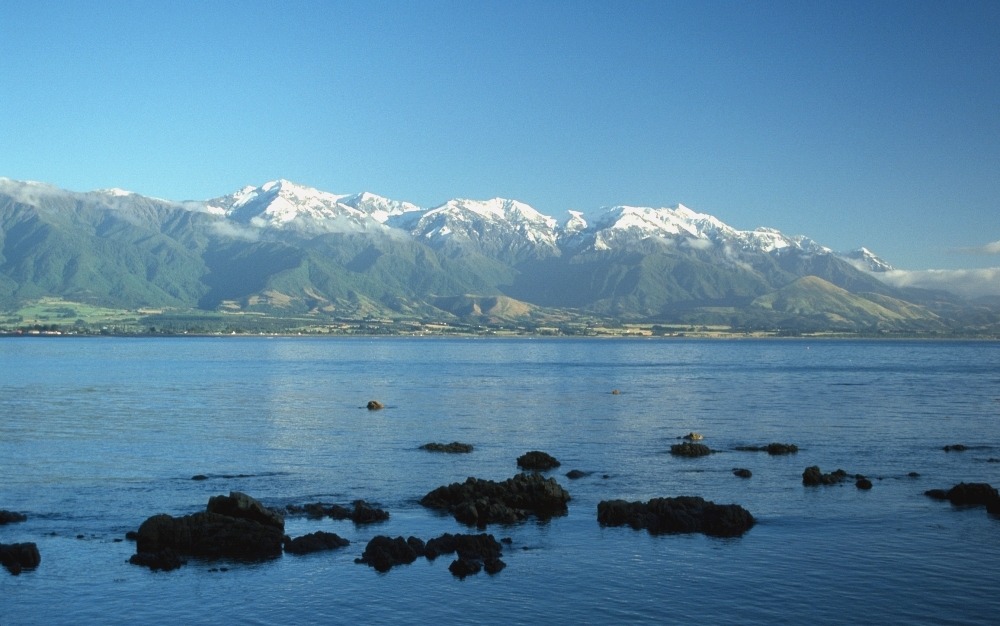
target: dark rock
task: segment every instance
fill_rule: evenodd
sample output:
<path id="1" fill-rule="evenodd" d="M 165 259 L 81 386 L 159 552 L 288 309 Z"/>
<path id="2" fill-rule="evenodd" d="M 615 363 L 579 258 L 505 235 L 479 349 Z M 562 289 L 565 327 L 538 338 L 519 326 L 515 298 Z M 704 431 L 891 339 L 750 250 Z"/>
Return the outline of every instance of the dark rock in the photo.
<path id="1" fill-rule="evenodd" d="M 421 449 L 433 452 L 454 453 L 470 453 L 474 450 L 472 445 L 455 441 L 447 444 L 437 443 L 428 443 L 420 446 Z"/>
<path id="2" fill-rule="evenodd" d="M 353 510 L 351 511 L 350 518 L 355 524 L 368 524 L 380 522 L 388 520 L 390 516 L 388 512 L 370 505 L 365 500 L 357 500 L 353 502 Z"/>
<path id="3" fill-rule="evenodd" d="M 446 533 L 438 537 L 427 541 L 426 546 L 426 556 L 430 561 L 442 554 L 457 553 L 459 557 L 463 558 L 483 560 L 499 558 L 502 554 L 502 547 L 492 534 L 454 534 Z"/>
<path id="4" fill-rule="evenodd" d="M 366 406 L 368 410 L 379 410 L 384 408 L 384 404 L 376 400 L 370 400 Z"/>
<path id="5" fill-rule="evenodd" d="M 983 506 L 998 499 L 998 491 L 989 484 L 985 483 L 965 483 L 963 482 L 951 488 L 947 493 L 947 498 L 953 505 L 960 506 Z"/>
<path id="6" fill-rule="evenodd" d="M 943 501 L 948 499 L 948 492 L 943 489 L 932 489 L 924 492 L 926 496 L 936 500 L 940 500 Z"/>
<path id="7" fill-rule="evenodd" d="M 18 575 L 25 569 L 36 569 L 40 563 L 40 554 L 35 543 L 15 543 L 13 544 L 0 544 L 0 562 L 12 575 Z"/>
<path id="8" fill-rule="evenodd" d="M 946 452 L 951 452 L 953 451 L 958 452 L 962 452 L 968 450 L 968 446 L 961 444 L 955 444 L 953 445 L 945 445 L 942 449 Z"/>
<path id="9" fill-rule="evenodd" d="M 921 477 L 919 473 L 915 471 L 911 471 L 906 475 L 910 478 L 914 478 Z"/>
<path id="10" fill-rule="evenodd" d="M 873 486 L 871 481 L 865 477 L 862 476 L 857 478 L 855 483 L 857 488 L 863 490 L 870 490 Z"/>
<path id="11" fill-rule="evenodd" d="M 522 473 L 502 482 L 498 482 L 470 477 L 463 483 L 455 483 L 437 488 L 424 496 L 420 502 L 425 507 L 445 510 L 452 514 L 456 520 L 464 524 L 482 527 L 492 523 L 511 524 L 533 515 L 540 519 L 544 519 L 567 514 L 567 506 L 570 496 L 553 478 L 546 479 L 536 473 Z"/>
<path id="12" fill-rule="evenodd" d="M 422 541 L 414 537 L 407 539 L 401 537 L 391 538 L 387 536 L 376 536 L 369 541 L 361 557 L 355 560 L 356 563 L 366 564 L 381 572 L 388 572 L 393 566 L 411 563 L 424 554 L 424 545 Z"/>
<path id="13" fill-rule="evenodd" d="M 286 510 L 294 514 L 303 513 L 311 519 L 319 519 L 325 517 L 329 517 L 336 520 L 342 520 L 349 519 L 357 524 L 368 524 L 387 520 L 390 516 L 388 512 L 372 506 L 363 500 L 357 500 L 352 503 L 352 509 L 341 505 L 327 505 L 320 502 L 303 505 L 287 505 Z"/>
<path id="14" fill-rule="evenodd" d="M 299 555 L 322 551 L 332 550 L 347 546 L 350 542 L 336 534 L 323 531 L 316 531 L 316 532 L 292 539 L 287 537 L 284 542 L 284 546 L 285 552 Z"/>
<path id="15" fill-rule="evenodd" d="M 671 445 L 670 452 L 672 455 L 688 457 L 697 457 L 709 455 L 713 451 L 706 445 L 697 443 L 685 442 L 683 443 Z"/>
<path id="16" fill-rule="evenodd" d="M 27 520 L 26 515 L 16 512 L 4 510 L 0 510 L 0 525 L 5 525 L 11 523 L 22 522 Z"/>
<path id="17" fill-rule="evenodd" d="M 484 568 L 491 575 L 500 572 L 506 565 L 500 558 L 502 554 L 501 542 L 496 541 L 493 535 L 484 533 L 476 535 L 468 534 L 453 534 L 447 533 L 439 537 L 429 540 L 426 545 L 426 556 L 430 561 L 442 554 L 457 553 L 458 559 L 449 566 L 449 570 L 456 576 L 462 578 L 469 575 L 477 573 Z"/>
<path id="18" fill-rule="evenodd" d="M 741 468 L 733 468 L 733 474 L 738 477 L 743 478 L 752 478 L 752 473 L 749 469 Z"/>
<path id="19" fill-rule="evenodd" d="M 176 518 L 165 514 L 156 515 L 144 521 L 136 534 L 136 557 L 132 562 L 142 565 L 157 564 L 158 569 L 167 569 L 176 562 L 171 553 L 212 559 L 229 558 L 244 560 L 259 560 L 278 557 L 282 552 L 284 521 L 282 516 L 263 507 L 259 502 L 244 494 L 233 492 L 228 496 L 211 497 L 206 511 Z"/>
<path id="20" fill-rule="evenodd" d="M 243 493 L 234 491 L 228 496 L 221 495 L 210 497 L 206 512 L 239 519 L 243 519 L 282 530 L 284 529 L 284 520 L 281 514 L 266 508 L 260 502 Z"/>
<path id="21" fill-rule="evenodd" d="M 169 571 L 180 568 L 185 562 L 174 550 L 167 548 L 153 552 L 140 552 L 132 555 L 128 561 L 132 564 L 147 567 L 153 571 Z"/>
<path id="22" fill-rule="evenodd" d="M 560 466 L 560 462 L 550 455 L 541 451 L 531 451 L 524 454 L 517 459 L 517 466 L 525 470 L 544 471 L 556 468 Z"/>
<path id="23" fill-rule="evenodd" d="M 481 561 L 470 559 L 458 558 L 449 565 L 449 571 L 455 576 L 459 578 L 464 578 L 469 575 L 476 574 L 484 568 Z"/>
<path id="24" fill-rule="evenodd" d="M 590 475 L 593 472 L 586 472 L 578 469 L 574 469 L 566 473 L 566 477 L 573 480 L 579 479 Z"/>
<path id="25" fill-rule="evenodd" d="M 208 476 L 207 476 L 203 474 L 198 474 L 191 477 L 191 480 L 196 481 L 203 481 L 208 479 Z"/>
<path id="26" fill-rule="evenodd" d="M 805 469 L 802 476 L 803 485 L 808 486 L 831 485 L 837 484 L 845 480 L 848 476 L 847 472 L 841 469 L 826 474 L 822 473 L 818 466 L 810 466 Z"/>
<path id="27" fill-rule="evenodd" d="M 762 452 L 766 452 L 771 455 L 783 455 L 797 453 L 799 448 L 794 444 L 776 443 L 770 443 L 763 446 L 737 446 L 733 449 L 740 451 Z"/>
<path id="28" fill-rule="evenodd" d="M 628 525 L 635 529 L 646 529 L 650 534 L 671 533 L 701 533 L 712 536 L 733 537 L 742 535 L 754 525 L 755 520 L 747 510 L 736 504 L 719 505 L 696 496 L 681 496 L 674 498 L 654 498 L 645 503 L 620 500 L 605 501 L 599 502 L 597 516 L 600 524 L 606 526 L 617 526 Z"/>

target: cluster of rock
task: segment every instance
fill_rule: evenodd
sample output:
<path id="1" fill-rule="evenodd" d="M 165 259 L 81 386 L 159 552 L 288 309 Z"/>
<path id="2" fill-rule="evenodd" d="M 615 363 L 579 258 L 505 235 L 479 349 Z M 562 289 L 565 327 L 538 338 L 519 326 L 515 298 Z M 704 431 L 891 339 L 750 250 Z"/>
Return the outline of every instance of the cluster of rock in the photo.
<path id="1" fill-rule="evenodd" d="M 421 449 L 433 452 L 452 453 L 471 453 L 474 449 L 472 445 L 455 441 L 447 444 L 441 443 L 428 443 L 419 447 Z"/>
<path id="2" fill-rule="evenodd" d="M 629 526 L 636 530 L 645 529 L 651 534 L 674 533 L 699 533 L 720 537 L 733 537 L 742 535 L 754 525 L 755 519 L 747 510 L 737 504 L 719 505 L 695 496 L 681 496 L 673 498 L 655 498 L 645 502 L 630 502 L 622 500 L 601 501 L 598 505 L 597 517 L 600 524 L 606 526 Z"/>
<path id="3" fill-rule="evenodd" d="M 291 514 L 303 514 L 313 519 L 320 519 L 324 517 L 329 517 L 336 520 L 344 520 L 348 519 L 359 525 L 375 523 L 388 520 L 390 516 L 388 512 L 371 505 L 364 500 L 355 500 L 352 504 L 352 509 L 337 504 L 329 505 L 319 502 L 302 505 L 288 505 L 285 510 Z"/>
<path id="4" fill-rule="evenodd" d="M 492 534 L 446 534 L 425 542 L 415 537 L 404 538 L 400 537 L 377 536 L 370 540 L 361 556 L 355 562 L 369 565 L 380 572 L 386 572 L 395 566 L 413 563 L 417 558 L 424 557 L 433 562 L 439 555 L 457 553 L 457 558 L 449 565 L 449 569 L 455 577 L 463 578 L 483 570 L 492 575 L 502 570 L 506 565 L 500 558 L 502 554 L 501 543 L 496 540 Z"/>
<path id="5" fill-rule="evenodd" d="M 793 454 L 798 452 L 798 447 L 794 444 L 790 444 L 773 442 L 766 445 L 760 446 L 737 446 L 733 449 L 739 451 L 766 452 L 770 455 L 780 455 Z"/>
<path id="6" fill-rule="evenodd" d="M 670 453 L 675 456 L 694 457 L 707 456 L 713 452 L 707 445 L 685 441 L 685 442 L 671 445 L 670 449 Z"/>
<path id="7" fill-rule="evenodd" d="M 28 542 L 26 543 L 0 544 L 0 564 L 12 574 L 17 575 L 26 569 L 35 569 L 40 563 L 40 554 L 35 543 Z M 25 522 L 28 516 L 20 513 L 6 510 L 0 510 L 0 526 L 12 523 Z"/>
<path id="8" fill-rule="evenodd" d="M 803 485 L 810 486 L 835 485 L 850 479 L 852 475 L 849 475 L 844 469 L 838 469 L 830 473 L 823 473 L 818 466 L 810 466 L 803 471 L 802 478 Z M 867 490 L 872 488 L 872 482 L 862 474 L 856 474 L 852 477 L 855 479 L 855 484 L 858 489 Z"/>
<path id="9" fill-rule="evenodd" d="M 962 482 L 948 490 L 938 489 L 926 490 L 925 495 L 938 500 L 947 500 L 956 506 L 985 506 L 988 513 L 1000 516 L 1000 496 L 997 489 L 986 483 L 968 483 Z"/>
<path id="10" fill-rule="evenodd" d="M 229 496 L 213 496 L 209 501 L 205 511 L 180 517 L 161 514 L 150 517 L 141 524 L 137 532 L 131 535 L 136 541 L 136 554 L 129 559 L 131 563 L 155 570 L 174 570 L 184 563 L 184 555 L 212 559 L 226 558 L 250 561 L 275 558 L 281 555 L 284 538 L 284 520 L 281 515 L 266 508 L 251 497 L 239 492 L 231 492 Z"/>
<path id="11" fill-rule="evenodd" d="M 318 531 L 296 538 L 291 538 L 285 537 L 284 544 L 284 549 L 286 553 L 300 555 L 323 551 L 332 550 L 348 546 L 350 541 L 334 533 L 323 531 Z"/>
<path id="12" fill-rule="evenodd" d="M 554 478 L 544 478 L 539 473 L 519 473 L 508 480 L 500 482 L 470 477 L 463 483 L 455 483 L 437 488 L 424 496 L 420 501 L 423 506 L 448 512 L 461 523 L 482 528 L 490 524 L 511 524 L 533 515 L 541 520 L 567 514 L 570 495 Z"/>

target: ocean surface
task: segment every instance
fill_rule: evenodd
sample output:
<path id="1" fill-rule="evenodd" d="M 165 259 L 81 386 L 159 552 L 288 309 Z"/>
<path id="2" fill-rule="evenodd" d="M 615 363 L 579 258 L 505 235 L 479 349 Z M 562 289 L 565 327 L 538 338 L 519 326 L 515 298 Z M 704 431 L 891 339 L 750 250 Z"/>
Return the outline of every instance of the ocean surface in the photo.
<path id="1" fill-rule="evenodd" d="M 292 338 L 24 338 L 0 340 L 0 508 L 26 513 L 28 521 L 0 527 L 0 543 L 36 542 L 42 558 L 39 568 L 14 576 L 0 569 L 0 625 L 64 624 L 593 623 L 833 624 L 872 623 L 996 624 L 1000 616 L 1000 521 L 979 508 L 960 509 L 922 494 L 964 481 L 1000 484 L 1000 342 L 784 340 L 638 340 L 378 338 L 338 339 Z M 251 564 L 193 561 L 173 572 L 154 572 L 127 562 L 136 547 L 123 536 L 155 513 L 182 515 L 203 510 L 210 496 L 242 490 L 269 506 L 364 499 L 391 512 L 388 522 L 364 527 L 345 521 L 287 518 L 286 533 L 296 537 L 319 529 L 337 533 L 353 542 L 341 550 Z M 373 535 L 435 537 L 447 532 L 478 532 L 417 503 L 427 491 L 472 476 L 500 481 L 517 474 L 516 458 L 529 450 L 545 450 L 563 463 L 550 473 L 572 496 L 567 516 L 487 529 L 498 538 L 509 537 L 502 573 L 457 579 L 449 573 L 447 557 L 400 566 L 384 574 L 354 562 Z M 697 535 L 659 535 L 598 525 L 595 512 L 601 499 L 638 500 L 691 494 L 748 508 L 758 523 L 741 538 L 721 539 Z M 804 488 L 800 475 L 808 465 L 868 476 L 875 486 L 866 492 L 853 484 Z M 717 453 L 694 459 L 671 456 L 669 447 L 693 430 Z M 785 457 L 733 449 L 772 442 L 795 443 L 800 452 Z M 434 454 L 418 448 L 425 442 L 470 442 L 471 455 Z M 571 468 L 593 473 L 575 481 L 564 476 Z M 381 412 L 363 408 L 373 398 L 387 405 Z M 751 469 L 752 479 L 734 477 L 736 467 Z M 944 452 L 953 443 L 969 446 L 965 452 Z"/>

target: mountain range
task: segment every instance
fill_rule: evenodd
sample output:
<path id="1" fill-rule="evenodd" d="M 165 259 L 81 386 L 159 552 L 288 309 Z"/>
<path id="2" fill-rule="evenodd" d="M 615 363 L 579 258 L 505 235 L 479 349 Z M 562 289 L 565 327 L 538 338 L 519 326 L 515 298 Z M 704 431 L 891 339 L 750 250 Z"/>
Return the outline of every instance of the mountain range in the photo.
<path id="1" fill-rule="evenodd" d="M 866 248 L 840 254 L 804 236 L 787 236 L 774 229 L 740 230 L 681 205 L 671 208 L 616 206 L 602 209 L 590 219 L 573 210 L 560 222 L 519 201 L 455 199 L 429 209 L 367 193 L 340 196 L 280 179 L 205 201 L 166 201 L 116 189 L 77 193 L 44 184 L 0 178 L 0 309 L 11 309 L 42 296 L 117 308 L 163 308 L 314 316 L 318 319 L 366 317 L 479 321 L 566 319 L 575 316 L 652 323 L 719 324 L 750 329 L 939 332 L 992 329 L 998 325 L 998 309 L 941 292 L 896 289 L 879 280 L 879 274 L 893 267 Z"/>

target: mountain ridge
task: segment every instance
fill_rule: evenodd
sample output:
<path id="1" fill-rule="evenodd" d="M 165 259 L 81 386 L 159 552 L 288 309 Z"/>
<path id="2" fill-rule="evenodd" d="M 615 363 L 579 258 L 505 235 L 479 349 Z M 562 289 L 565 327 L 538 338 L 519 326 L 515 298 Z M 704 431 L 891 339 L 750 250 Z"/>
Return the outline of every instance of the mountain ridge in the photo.
<path id="1" fill-rule="evenodd" d="M 455 199 L 429 209 L 369 193 L 333 194 L 279 179 L 204 201 L 171 202 L 117 189 L 89 192 L 65 191 L 50 185 L 0 178 L 0 304 L 9 308 L 32 297 L 57 296 L 109 305 L 189 307 L 207 310 L 250 311 L 321 315 L 439 316 L 450 319 L 538 317 L 548 310 L 644 321 L 687 321 L 701 313 L 714 319 L 727 310 L 731 325 L 796 325 L 796 312 L 760 301 L 810 275 L 862 301 L 845 308 L 845 295 L 826 289 L 813 305 L 838 310 L 853 329 L 938 329 L 947 328 L 963 305 L 955 299 L 920 301 L 920 292 L 902 292 L 878 280 L 878 271 L 892 266 L 864 248 L 840 255 L 805 236 L 789 236 L 769 227 L 744 232 L 680 204 L 672 208 L 612 206 L 589 218 L 574 210 L 561 222 L 518 200 L 495 198 L 487 200 Z M 879 304 L 864 294 L 908 305 L 907 315 L 870 311 Z M 798 312 L 811 323 L 824 318 Z"/>

